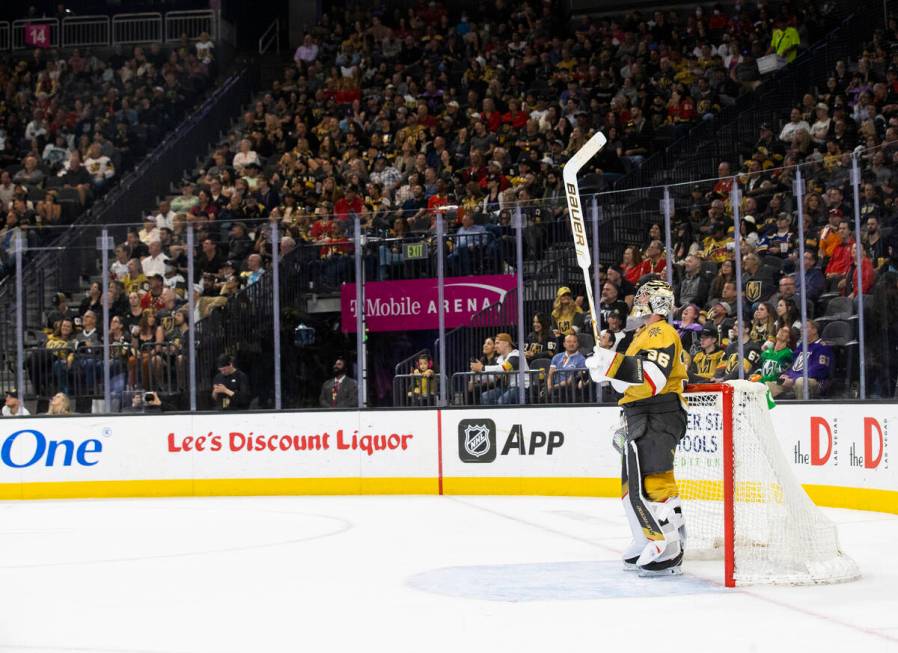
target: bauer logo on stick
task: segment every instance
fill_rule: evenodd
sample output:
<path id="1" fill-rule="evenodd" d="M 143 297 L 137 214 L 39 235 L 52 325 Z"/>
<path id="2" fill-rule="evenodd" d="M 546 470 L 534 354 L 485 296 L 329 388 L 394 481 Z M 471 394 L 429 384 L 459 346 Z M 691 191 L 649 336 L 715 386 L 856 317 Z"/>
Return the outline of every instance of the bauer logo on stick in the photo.
<path id="1" fill-rule="evenodd" d="M 588 247 L 586 236 L 586 229 L 584 223 L 581 209 L 579 205 L 579 200 L 578 189 L 574 183 L 566 183 L 567 198 L 575 245 L 578 252 L 583 248 Z"/>
<path id="2" fill-rule="evenodd" d="M 493 462 L 496 457 L 496 427 L 494 421 L 489 419 L 479 419 L 477 420 L 461 420 L 458 426 L 459 448 L 459 456 L 462 462 L 475 463 L 486 463 Z"/>
<path id="3" fill-rule="evenodd" d="M 600 132 L 596 132 L 570 159 L 564 166 L 562 172 L 566 193 L 566 199 L 578 266 L 581 268 L 584 278 L 586 295 L 592 327 L 594 340 L 598 343 L 601 326 L 598 321 L 595 309 L 592 286 L 593 281 L 589 271 L 592 264 L 586 226 L 583 215 L 582 206 L 577 179 L 577 175 L 587 162 L 603 148 L 606 142 L 605 136 Z"/>

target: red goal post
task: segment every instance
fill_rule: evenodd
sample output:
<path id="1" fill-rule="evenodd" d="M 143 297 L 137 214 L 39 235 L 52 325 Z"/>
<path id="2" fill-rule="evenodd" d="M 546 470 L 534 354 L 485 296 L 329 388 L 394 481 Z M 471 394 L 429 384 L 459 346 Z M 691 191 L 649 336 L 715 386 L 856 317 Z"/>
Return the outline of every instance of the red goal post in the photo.
<path id="1" fill-rule="evenodd" d="M 724 383 L 718 384 L 688 385 L 686 389 L 686 395 L 700 393 L 721 393 L 722 439 L 722 491 L 723 495 L 724 581 L 726 587 L 735 587 L 734 572 L 734 512 L 733 499 L 734 489 L 732 403 L 733 387 Z"/>

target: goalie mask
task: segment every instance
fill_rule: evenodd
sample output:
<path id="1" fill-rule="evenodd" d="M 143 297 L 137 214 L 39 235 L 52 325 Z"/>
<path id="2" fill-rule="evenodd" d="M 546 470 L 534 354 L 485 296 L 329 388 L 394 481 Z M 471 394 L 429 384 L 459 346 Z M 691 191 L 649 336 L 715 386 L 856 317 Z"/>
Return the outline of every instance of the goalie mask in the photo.
<path id="1" fill-rule="evenodd" d="M 652 314 L 660 315 L 666 319 L 672 314 L 675 303 L 675 297 L 671 286 L 666 282 L 659 279 L 653 279 L 642 284 L 638 289 L 635 296 L 633 306 L 628 322 L 628 328 L 632 324 L 638 325 L 644 322 L 647 317 Z"/>

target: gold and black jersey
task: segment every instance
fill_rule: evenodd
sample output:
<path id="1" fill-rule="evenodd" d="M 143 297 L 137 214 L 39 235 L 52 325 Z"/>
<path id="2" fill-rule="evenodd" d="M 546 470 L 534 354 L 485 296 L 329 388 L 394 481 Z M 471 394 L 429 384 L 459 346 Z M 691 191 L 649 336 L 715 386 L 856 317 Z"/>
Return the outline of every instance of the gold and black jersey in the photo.
<path id="1" fill-rule="evenodd" d="M 722 363 L 724 355 L 724 351 L 716 347 L 711 353 L 701 350 L 697 351 L 693 357 L 689 369 L 688 377 L 690 382 L 708 382 L 714 379 L 717 374 L 717 369 Z"/>
<path id="2" fill-rule="evenodd" d="M 681 400 L 687 374 L 685 356 L 678 333 L 667 321 L 658 321 L 644 326 L 639 329 L 623 355 L 617 354 L 606 376 L 631 384 L 625 390 L 619 403 L 622 405 L 665 395 L 676 394 Z"/>
<path id="3" fill-rule="evenodd" d="M 715 376 L 727 380 L 734 380 L 739 378 L 738 364 L 739 360 L 738 342 L 733 342 L 727 348 L 724 355 L 721 359 Z M 761 348 L 758 343 L 749 341 L 743 344 L 743 365 L 744 375 L 746 378 L 761 365 Z"/>

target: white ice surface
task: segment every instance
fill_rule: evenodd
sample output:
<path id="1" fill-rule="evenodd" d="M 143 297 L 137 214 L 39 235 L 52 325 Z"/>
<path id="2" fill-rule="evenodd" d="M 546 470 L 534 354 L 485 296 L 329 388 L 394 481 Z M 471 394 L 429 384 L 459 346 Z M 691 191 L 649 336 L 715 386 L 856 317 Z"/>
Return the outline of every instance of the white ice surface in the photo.
<path id="1" fill-rule="evenodd" d="M 627 530 L 618 500 L 518 497 L 274 497 L 256 498 L 10 502 L 0 504 L 0 652 L 195 652 L 366 651 L 539 652 L 667 650 L 674 651 L 898 651 L 898 566 L 890 544 L 898 541 L 898 517 L 833 509 L 825 511 L 839 524 L 842 544 L 861 566 L 864 579 L 851 584 L 805 588 L 765 587 L 726 590 L 720 586 L 721 565 L 691 562 L 682 578 L 642 579 L 618 570 L 618 552 L 626 544 Z"/>

